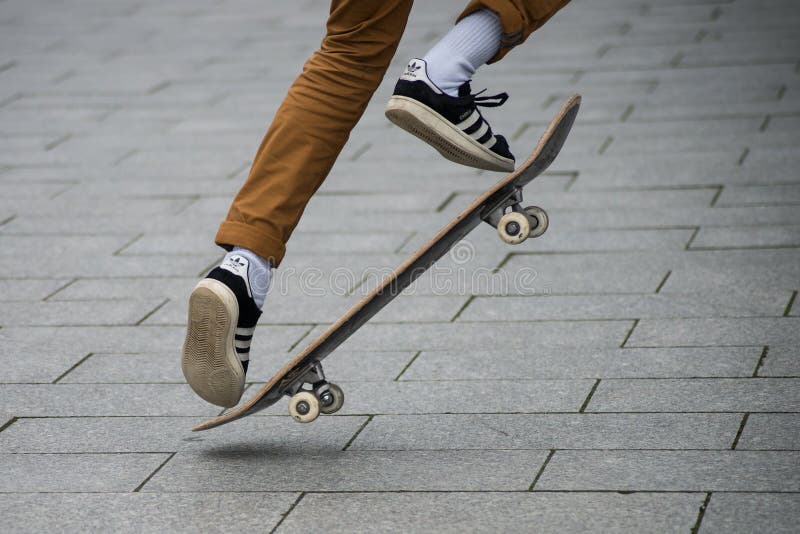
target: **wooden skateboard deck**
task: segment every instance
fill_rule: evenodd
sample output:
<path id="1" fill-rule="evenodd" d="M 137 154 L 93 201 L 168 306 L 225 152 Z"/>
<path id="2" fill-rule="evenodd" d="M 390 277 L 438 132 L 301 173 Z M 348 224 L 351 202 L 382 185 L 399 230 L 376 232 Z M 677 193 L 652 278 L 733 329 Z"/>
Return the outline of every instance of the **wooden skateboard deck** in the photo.
<path id="1" fill-rule="evenodd" d="M 270 406 L 299 387 L 298 383 L 322 366 L 318 364 L 447 252 L 465 236 L 484 221 L 496 224 L 500 215 L 509 207 L 519 205 L 512 200 L 520 194 L 521 189 L 548 168 L 560 151 L 572 127 L 580 105 L 581 96 L 571 95 L 546 129 L 532 153 L 517 169 L 497 182 L 470 204 L 431 239 L 399 266 L 376 287 L 291 360 L 252 397 L 242 404 L 219 416 L 204 422 L 192 429 L 196 431 L 217 427 L 262 410 Z"/>

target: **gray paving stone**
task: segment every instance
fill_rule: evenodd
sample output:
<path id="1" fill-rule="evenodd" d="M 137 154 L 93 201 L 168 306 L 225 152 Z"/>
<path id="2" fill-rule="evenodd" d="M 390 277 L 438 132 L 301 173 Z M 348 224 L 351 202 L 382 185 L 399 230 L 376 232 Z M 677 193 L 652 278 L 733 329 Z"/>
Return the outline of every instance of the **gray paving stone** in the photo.
<path id="1" fill-rule="evenodd" d="M 357 295 L 345 297 L 338 295 L 358 283 L 356 277 L 347 275 L 339 279 L 337 283 L 343 285 L 338 289 L 327 289 L 337 294 L 307 295 L 270 293 L 265 301 L 265 309 L 259 320 L 260 324 L 308 324 L 333 323 L 361 299 L 363 291 L 359 289 Z M 448 321 L 457 314 L 469 297 L 465 296 L 413 296 L 397 298 L 388 306 L 375 315 L 372 321 L 398 323 L 403 322 Z M 152 325 L 165 325 L 186 323 L 187 299 L 169 303 L 147 318 L 143 324 Z"/>
<path id="2" fill-rule="evenodd" d="M 16 532 L 33 532 L 57 529 L 64 532 L 102 532 L 110 530 L 117 532 L 222 532 L 232 528 L 254 530 L 272 528 L 290 508 L 298 495 L 291 493 L 197 493 L 161 495 L 138 493 L 115 493 L 45 494 L 0 494 L 0 510 L 7 525 Z"/>
<path id="3" fill-rule="evenodd" d="M 36 385 L 18 384 L 0 384 L 0 392 L 4 399 L 4 410 L 18 417 L 77 416 L 205 416 L 219 413 L 219 409 L 205 402 L 194 394 L 187 384 L 40 384 Z"/>
<path id="4" fill-rule="evenodd" d="M 480 294 L 556 294 L 585 293 L 654 292 L 666 275 L 670 268 L 670 264 L 661 259 L 660 255 L 647 252 L 636 252 L 612 254 L 529 254 L 513 252 L 502 268 L 502 272 L 506 274 L 508 282 L 503 286 L 499 284 L 495 286 L 506 291 L 488 291 L 478 287 Z"/>
<path id="5" fill-rule="evenodd" d="M 79 351 L 84 355 L 91 353 L 110 353 L 123 349 L 127 352 L 135 353 L 150 352 L 169 352 L 178 357 L 184 340 L 186 325 L 172 327 L 168 326 L 144 326 L 134 327 L 122 326 L 108 327 L 90 326 L 70 327 L 45 327 L 13 326 L 5 327 L 0 331 L 4 342 L 29 344 L 46 343 L 48 347 L 68 347 L 72 351 Z M 259 350 L 278 351 L 285 351 L 303 337 L 308 330 L 307 326 L 265 326 L 259 327 L 259 337 L 257 343 Z"/>
<path id="6" fill-rule="evenodd" d="M 743 431 L 737 444 L 737 449 L 744 450 L 752 449 L 759 450 L 800 450 L 800 414 L 795 413 L 789 414 L 764 414 L 754 413 L 749 416 Z"/>
<path id="7" fill-rule="evenodd" d="M 328 452 L 319 455 L 302 454 L 289 450 L 272 451 L 263 447 L 258 447 L 245 452 L 210 451 L 198 452 L 179 452 L 142 488 L 144 492 L 203 491 L 277 491 L 440 491 L 526 491 L 547 455 L 545 451 L 363 451 Z"/>
<path id="8" fill-rule="evenodd" d="M 691 248 L 695 249 L 712 248 L 729 248 L 752 247 L 756 248 L 775 247 L 800 247 L 800 225 L 787 225 L 785 226 L 756 227 L 716 228 L 702 228 L 695 239 L 691 244 Z"/>
<path id="9" fill-rule="evenodd" d="M 671 295 L 667 294 L 649 295 L 602 295 L 476 298 L 463 310 L 458 319 L 466 321 L 534 321 L 538 320 L 644 318 L 729 316 L 727 317 L 782 316 L 789 296 L 786 292 L 765 293 L 757 295 L 715 294 Z"/>
<path id="10" fill-rule="evenodd" d="M 560 322 L 513 324 L 494 324 L 489 327 L 483 327 L 481 339 L 475 339 L 470 335 L 476 328 L 475 323 L 406 324 L 366 324 L 341 346 L 350 350 L 474 350 L 478 349 L 509 350 L 527 348 L 530 339 L 536 339 L 537 345 L 547 347 L 569 347 L 590 346 L 598 348 L 618 347 L 630 329 L 630 321 L 594 321 L 590 322 Z M 317 327 L 309 335 L 310 340 L 322 332 L 322 327 Z M 525 338 L 516 333 L 525 328 Z"/>
<path id="11" fill-rule="evenodd" d="M 634 378 L 751 377 L 762 353 L 763 347 L 748 347 L 658 348 L 648 349 L 626 348 L 620 349 L 564 348 L 558 349 L 539 347 L 534 344 L 523 350 L 508 350 L 499 355 L 496 351 L 425 351 L 419 354 L 401 376 L 400 380 L 476 380 L 507 379 Z"/>
<path id="12" fill-rule="evenodd" d="M 684 532 L 692 527 L 702 495 L 692 494 L 650 494 L 640 493 L 628 495 L 600 493 L 356 493 L 352 494 L 324 493 L 307 493 L 276 531 L 280 533 L 305 532 L 318 528 L 331 532 L 393 532 L 400 524 L 407 532 L 440 532 L 445 533 L 510 531 L 534 525 L 537 532 L 579 533 L 588 530 L 608 532 L 640 532 L 650 530 L 661 532 Z M 349 518 L 346 524 L 338 520 L 339 516 Z"/>
<path id="13" fill-rule="evenodd" d="M 715 491 L 757 491 L 761 492 L 780 491 L 796 492 L 800 478 L 800 471 L 797 466 L 800 454 L 796 452 L 757 451 L 556 451 L 535 486 L 535 490 L 552 491 Z"/>
<path id="14" fill-rule="evenodd" d="M 800 379 L 763 378 L 713 379 L 643 379 L 639 380 L 619 379 L 602 380 L 586 409 L 592 412 L 732 412 L 787 412 L 800 411 Z"/>
<path id="15" fill-rule="evenodd" d="M 758 531 L 767 531 L 778 534 L 788 534 L 796 532 L 798 519 L 800 521 L 800 495 L 796 494 L 732 493 L 717 493 L 712 496 L 704 516 L 700 532 L 705 533 L 744 533 Z"/>
<path id="16" fill-rule="evenodd" d="M 94 325 L 109 326 L 126 325 L 131 326 L 139 323 L 163 303 L 163 300 L 129 300 L 64 302 L 45 302 L 27 303 L 23 306 L 5 306 L 0 309 L 0 324 L 11 326 L 73 326 Z"/>
<path id="17" fill-rule="evenodd" d="M 800 204 L 800 184 L 796 185 L 779 185 L 744 187 L 739 187 L 733 186 L 724 188 L 715 205 L 761 205 Z"/>
<path id="18" fill-rule="evenodd" d="M 800 376 L 800 351 L 796 346 L 770 346 L 767 356 L 764 361 L 763 367 L 759 371 L 759 376 Z"/>
<path id="19" fill-rule="evenodd" d="M 570 414 L 500 415 L 376 416 L 351 444 L 350 450 L 503 449 L 724 449 L 729 448 L 742 418 L 737 414 Z"/>
<path id="20" fill-rule="evenodd" d="M 117 455 L 95 454 L 11 454 L 1 453 L 0 458 L 7 474 L 0 482 L 0 493 L 39 492 L 112 492 L 132 491 L 163 463 L 170 457 L 166 454 L 131 454 Z"/>
<path id="21" fill-rule="evenodd" d="M 800 343 L 800 318 L 781 317 L 779 318 L 708 318 L 686 319 L 645 319 L 638 323 L 625 346 L 634 347 L 673 346 L 736 346 L 758 344 L 796 345 Z"/>
<path id="22" fill-rule="evenodd" d="M 275 417 L 250 417 L 236 422 L 222 429 L 194 434 L 190 429 L 202 420 L 197 417 L 71 417 L 21 418 L 0 434 L 0 448 L 7 453 L 102 453 L 164 452 L 203 450 L 248 452 L 253 450 L 288 451 L 310 453 L 321 453 L 341 450 L 365 422 L 367 417 L 336 416 L 319 418 L 313 425 L 298 425 L 288 416 Z"/>
<path id="23" fill-rule="evenodd" d="M 20 302 L 39 301 L 47 297 L 67 284 L 71 280 L 62 278 L 54 279 L 0 279 L 0 301 L 7 302 L 22 301 Z"/>
<path id="24" fill-rule="evenodd" d="M 551 411 L 566 412 L 577 412 L 593 385 L 593 380 L 552 380 L 464 382 L 455 381 L 431 382 L 350 382 L 342 375 L 343 380 L 339 380 L 347 399 L 340 413 L 345 414 L 436 414 L 459 413 L 525 413 Z M 287 414 L 287 403 L 280 402 L 264 411 L 270 414 Z"/>

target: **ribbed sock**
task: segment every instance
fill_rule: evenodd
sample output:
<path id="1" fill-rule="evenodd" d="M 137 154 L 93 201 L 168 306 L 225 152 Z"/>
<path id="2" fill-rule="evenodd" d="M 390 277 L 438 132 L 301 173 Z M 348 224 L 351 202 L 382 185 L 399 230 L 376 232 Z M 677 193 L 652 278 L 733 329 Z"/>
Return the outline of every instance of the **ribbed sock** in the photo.
<path id="1" fill-rule="evenodd" d="M 458 96 L 458 88 L 471 79 L 477 69 L 496 55 L 500 47 L 502 35 L 502 28 L 498 14 L 486 9 L 481 9 L 458 22 L 423 58 L 427 62 L 428 75 L 432 82 L 445 93 L 451 96 Z"/>

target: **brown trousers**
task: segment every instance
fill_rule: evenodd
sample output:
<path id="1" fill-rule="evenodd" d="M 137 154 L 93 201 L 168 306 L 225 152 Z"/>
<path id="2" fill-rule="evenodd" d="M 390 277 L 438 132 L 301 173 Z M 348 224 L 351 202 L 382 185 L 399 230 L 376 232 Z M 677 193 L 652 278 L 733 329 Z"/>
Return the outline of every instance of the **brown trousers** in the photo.
<path id="1" fill-rule="evenodd" d="M 246 248 L 269 260 L 277 268 L 285 253 L 285 245 L 298 222 L 308 201 L 323 182 L 385 73 L 403 33 L 413 0 L 333 0 L 327 25 L 327 32 L 320 47 L 305 64 L 302 72 L 292 85 L 276 114 L 257 152 L 248 178 L 234 199 L 226 219 L 219 228 L 215 242 L 227 249 L 237 245 Z M 472 0 L 457 20 L 486 7 L 499 15 L 503 31 L 501 50 L 490 62 L 497 61 L 544 23 L 570 0 Z"/>

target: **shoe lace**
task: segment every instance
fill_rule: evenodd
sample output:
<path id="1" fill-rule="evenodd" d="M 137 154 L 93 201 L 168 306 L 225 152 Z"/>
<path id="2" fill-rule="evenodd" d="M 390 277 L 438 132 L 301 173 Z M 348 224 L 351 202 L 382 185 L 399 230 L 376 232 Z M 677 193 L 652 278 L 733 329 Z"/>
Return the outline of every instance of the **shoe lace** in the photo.
<path id="1" fill-rule="evenodd" d="M 484 93 L 488 89 L 484 89 L 478 92 L 461 98 L 466 102 L 464 103 L 474 103 L 475 106 L 488 107 L 497 107 L 503 105 L 510 96 L 505 92 L 489 96 L 478 96 Z"/>

